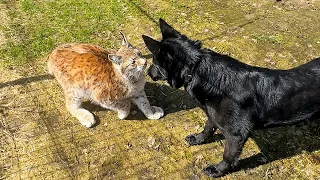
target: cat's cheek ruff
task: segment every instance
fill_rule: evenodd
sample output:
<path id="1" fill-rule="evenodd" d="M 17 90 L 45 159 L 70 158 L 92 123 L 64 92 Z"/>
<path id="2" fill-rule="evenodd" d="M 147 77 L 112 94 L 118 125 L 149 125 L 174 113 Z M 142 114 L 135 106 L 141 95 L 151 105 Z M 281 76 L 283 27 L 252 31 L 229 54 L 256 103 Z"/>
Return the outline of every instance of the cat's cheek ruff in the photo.
<path id="1" fill-rule="evenodd" d="M 117 65 L 113 63 L 112 64 L 114 68 L 115 69 L 116 69 L 119 74 L 122 75 L 124 70 L 123 70 L 122 65 L 123 64 Z"/>
<path id="2" fill-rule="evenodd" d="M 135 71 L 132 71 L 134 70 L 129 71 L 126 75 L 128 78 L 130 82 L 135 83 L 143 76 L 144 77 L 143 69 L 139 69 Z"/>

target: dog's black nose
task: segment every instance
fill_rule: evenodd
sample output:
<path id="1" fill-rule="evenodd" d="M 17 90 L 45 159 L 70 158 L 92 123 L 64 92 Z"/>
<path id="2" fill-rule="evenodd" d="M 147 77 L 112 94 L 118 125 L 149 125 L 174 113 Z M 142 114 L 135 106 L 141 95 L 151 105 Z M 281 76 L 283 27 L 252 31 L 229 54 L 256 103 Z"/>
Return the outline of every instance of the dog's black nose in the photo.
<path id="1" fill-rule="evenodd" d="M 154 81 L 158 81 L 160 78 L 156 76 L 153 76 L 152 73 L 148 73 L 149 77 Z"/>
<path id="2" fill-rule="evenodd" d="M 147 73 L 152 80 L 155 81 L 159 80 L 159 76 L 158 78 L 156 75 L 155 76 L 153 72 L 152 74 L 152 68 L 151 66 L 148 70 L 148 73 Z"/>
<path id="3" fill-rule="evenodd" d="M 152 79 L 153 81 L 157 81 L 161 78 L 155 77 L 153 77 Z"/>

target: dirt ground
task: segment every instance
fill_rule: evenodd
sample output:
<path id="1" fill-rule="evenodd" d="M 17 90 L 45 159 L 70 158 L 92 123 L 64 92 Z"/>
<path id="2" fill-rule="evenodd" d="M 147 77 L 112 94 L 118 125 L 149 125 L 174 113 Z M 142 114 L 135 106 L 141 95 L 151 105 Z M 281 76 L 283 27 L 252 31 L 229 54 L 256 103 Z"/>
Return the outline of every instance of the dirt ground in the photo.
<path id="1" fill-rule="evenodd" d="M 64 105 L 64 99 L 61 89 L 55 80 L 46 71 L 46 56 L 58 44 L 69 42 L 86 42 L 98 44 L 107 48 L 118 48 L 121 36 L 117 34 L 120 29 L 128 35 L 130 41 L 141 49 L 145 55 L 149 54 L 143 44 L 141 35 L 145 34 L 153 37 L 160 38 L 157 20 L 162 17 L 179 30 L 192 38 L 202 40 L 205 47 L 227 54 L 249 64 L 264 67 L 286 69 L 297 66 L 320 56 L 320 0 L 284 0 L 279 2 L 266 0 L 242 1 L 226 1 L 212 0 L 194 1 L 190 0 L 182 1 L 149 0 L 109 1 L 124 11 L 120 26 L 114 24 L 115 30 L 83 33 L 79 32 L 72 34 L 68 25 L 70 17 L 65 26 L 55 27 L 54 22 L 61 22 L 53 14 L 55 8 L 68 8 L 67 3 L 74 3 L 74 7 L 84 8 L 84 12 L 90 11 L 80 3 L 102 3 L 98 0 L 90 2 L 84 1 L 52 1 L 12 1 L 0 0 L 0 142 L 0 179 L 178 179 L 210 179 L 201 170 L 209 164 L 218 163 L 222 158 L 224 143 L 223 138 L 218 131 L 211 144 L 189 147 L 184 139 L 188 134 L 202 131 L 206 117 L 197 104 L 183 89 L 173 89 L 163 82 L 159 83 L 149 81 L 146 85 L 146 92 L 152 104 L 163 108 L 166 115 L 159 120 L 147 120 L 139 110 L 134 107 L 130 116 L 125 120 L 118 120 L 116 113 L 85 102 L 83 106 L 93 112 L 98 121 L 97 125 L 89 129 L 84 127 L 68 113 Z M 239 167 L 220 179 L 320 179 L 320 120 L 289 126 L 255 131 L 246 144 L 242 154 Z M 42 34 L 38 36 L 38 30 L 46 27 L 50 37 Z M 84 30 L 90 27 L 78 25 Z"/>

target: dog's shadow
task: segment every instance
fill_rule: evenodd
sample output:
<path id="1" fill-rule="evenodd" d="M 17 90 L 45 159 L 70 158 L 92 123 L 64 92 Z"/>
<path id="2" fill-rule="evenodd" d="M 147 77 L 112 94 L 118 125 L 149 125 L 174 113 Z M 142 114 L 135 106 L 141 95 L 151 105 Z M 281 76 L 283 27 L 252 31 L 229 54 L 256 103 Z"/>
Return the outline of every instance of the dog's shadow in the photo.
<path id="1" fill-rule="evenodd" d="M 241 170 L 252 169 L 264 164 L 266 164 L 274 161 L 288 158 L 302 153 L 306 153 L 313 162 L 320 163 L 320 156 L 312 152 L 320 150 L 320 118 L 318 117 L 310 121 L 304 122 L 297 124 L 278 127 L 263 129 L 254 130 L 251 137 L 255 142 L 260 149 L 260 153 L 240 160 L 238 166 L 228 172 L 235 172 Z M 224 139 L 223 134 L 215 134 L 208 143 L 219 141 Z M 243 151 L 247 151 L 245 147 Z"/>
<path id="2" fill-rule="evenodd" d="M 255 130 L 251 137 L 256 143 L 260 150 L 260 153 L 240 160 L 239 164 L 232 172 L 238 171 L 242 169 L 251 169 L 270 162 L 294 156 L 302 153 L 303 152 L 307 152 L 313 160 L 320 163 L 320 157 L 313 153 L 311 153 L 320 149 L 320 117 L 315 117 L 312 121 L 304 122 L 299 124 L 263 129 Z M 166 114 L 174 113 L 179 111 L 192 109 L 199 106 L 186 91 L 172 88 L 167 85 L 163 85 L 156 83 L 146 82 L 145 90 L 151 105 L 155 105 L 163 108 Z M 136 111 L 135 115 L 130 114 L 127 120 L 141 120 L 147 118 L 134 105 L 131 111 Z M 84 106 L 91 111 L 108 111 L 99 106 L 93 105 L 89 103 L 85 103 Z M 208 143 L 218 141 L 224 139 L 223 134 L 215 134 Z M 243 151 L 246 151 L 245 147 Z"/>
<path id="3" fill-rule="evenodd" d="M 186 91 L 178 89 L 171 88 L 170 86 L 163 84 L 147 82 L 145 86 L 145 91 L 151 105 L 161 107 L 164 111 L 165 115 L 177 112 L 179 111 L 192 109 L 198 107 L 198 105 Z M 132 114 L 131 112 L 130 115 L 125 119 L 128 120 L 142 120 L 146 119 L 145 115 L 136 107 L 138 106 L 133 105 L 131 109 Z M 87 109 L 92 112 L 104 111 L 108 111 L 108 110 L 96 105 L 92 104 L 89 102 L 84 102 L 83 105 L 84 108 Z"/>
<path id="4" fill-rule="evenodd" d="M 315 162 L 320 163 L 320 157 L 313 152 L 320 150 L 320 118 L 316 118 L 311 121 L 300 123 L 298 124 L 266 129 L 254 131 L 252 137 L 260 149 L 261 152 L 253 156 L 245 158 L 239 161 L 239 166 L 234 170 L 236 171 L 242 169 L 251 169 L 270 162 L 287 158 L 303 153 L 307 153 L 310 159 Z"/>
<path id="5" fill-rule="evenodd" d="M 320 117 L 316 117 L 309 121 L 304 122 L 297 124 L 278 127 L 263 129 L 254 130 L 251 137 L 255 142 L 260 149 L 260 153 L 240 160 L 238 166 L 228 172 L 235 172 L 241 170 L 252 169 L 264 164 L 266 164 L 274 161 L 288 158 L 303 153 L 307 153 L 310 159 L 315 162 L 320 163 L 320 156 L 312 153 L 320 149 Z M 223 134 L 216 134 L 205 144 L 219 141 L 224 139 Z M 242 152 L 246 151 L 245 147 Z"/>
<path id="6" fill-rule="evenodd" d="M 320 156 L 312 152 L 320 150 L 320 115 L 314 117 L 312 121 L 304 122 L 299 124 L 259 130 L 254 131 L 251 137 L 256 143 L 260 149 L 261 152 L 255 155 L 240 160 L 239 165 L 232 172 L 244 169 L 251 169 L 270 162 L 294 156 L 303 153 L 307 153 L 311 160 L 317 163 L 320 163 Z M 172 88 L 167 85 L 163 85 L 156 83 L 147 82 L 145 88 L 146 93 L 151 104 L 163 108 L 166 114 L 174 113 L 179 111 L 192 109 L 199 106 L 186 91 Z M 25 85 L 31 82 L 44 81 L 42 80 L 54 79 L 51 75 L 47 74 L 30 77 L 22 78 L 12 81 L 0 83 L 0 89 L 8 86 Z M 127 119 L 138 120 L 147 119 L 136 106 L 133 106 L 132 110 L 137 112 L 135 115 L 131 114 Z M 87 102 L 84 103 L 84 107 L 92 112 L 99 111 L 107 111 L 107 110 L 99 106 Z M 223 139 L 222 134 L 216 134 L 211 140 L 210 142 L 214 142 Z M 100 121 L 99 117 L 95 116 L 97 122 L 95 126 L 99 125 Z"/>

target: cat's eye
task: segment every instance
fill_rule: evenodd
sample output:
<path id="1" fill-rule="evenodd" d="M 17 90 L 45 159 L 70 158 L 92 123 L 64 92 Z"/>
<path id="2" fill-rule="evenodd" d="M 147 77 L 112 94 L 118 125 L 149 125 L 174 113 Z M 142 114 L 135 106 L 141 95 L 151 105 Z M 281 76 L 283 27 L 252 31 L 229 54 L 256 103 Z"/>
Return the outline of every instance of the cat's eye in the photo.
<path id="1" fill-rule="evenodd" d="M 139 50 L 135 50 L 135 52 L 140 58 L 142 55 L 142 54 Z"/>

